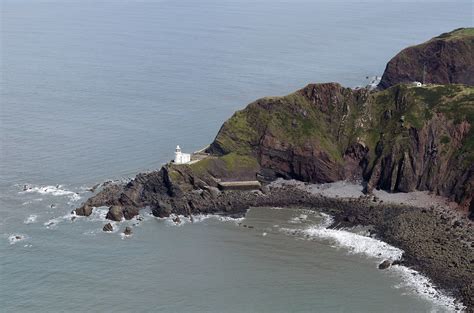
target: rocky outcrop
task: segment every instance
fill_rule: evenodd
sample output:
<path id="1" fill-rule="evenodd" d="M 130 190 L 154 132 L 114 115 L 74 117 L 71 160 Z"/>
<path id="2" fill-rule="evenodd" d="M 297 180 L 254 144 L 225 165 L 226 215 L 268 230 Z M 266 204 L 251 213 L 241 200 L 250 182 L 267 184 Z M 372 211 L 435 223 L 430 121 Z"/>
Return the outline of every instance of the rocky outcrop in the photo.
<path id="1" fill-rule="evenodd" d="M 420 82 L 436 84 L 461 84 L 474 85 L 474 28 L 461 28 L 448 33 L 445 33 L 422 44 L 406 48 L 396 55 L 387 65 L 379 85 L 380 89 L 385 89 L 400 83 Z"/>

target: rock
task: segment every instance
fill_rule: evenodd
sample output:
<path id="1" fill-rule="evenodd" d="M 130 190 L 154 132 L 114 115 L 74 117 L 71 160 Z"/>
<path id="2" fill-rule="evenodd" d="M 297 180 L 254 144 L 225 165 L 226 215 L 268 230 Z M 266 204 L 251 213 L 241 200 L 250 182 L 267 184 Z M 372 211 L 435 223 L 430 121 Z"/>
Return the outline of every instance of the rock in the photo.
<path id="1" fill-rule="evenodd" d="M 170 204 L 162 201 L 159 201 L 157 205 L 152 209 L 152 214 L 155 216 L 162 218 L 169 217 L 173 210 Z"/>
<path id="2" fill-rule="evenodd" d="M 218 197 L 221 192 L 217 187 L 208 186 L 207 189 L 209 192 L 212 198 L 215 199 Z"/>
<path id="3" fill-rule="evenodd" d="M 89 204 L 84 204 L 83 206 L 74 210 L 73 213 L 74 213 L 79 216 L 90 216 L 92 214 L 92 210 L 93 210 L 92 206 L 88 205 Z"/>
<path id="4" fill-rule="evenodd" d="M 391 262 L 388 260 L 384 260 L 383 262 L 379 264 L 378 268 L 381 270 L 383 270 L 389 268 L 391 266 Z"/>
<path id="5" fill-rule="evenodd" d="M 123 213 L 123 208 L 120 206 L 111 206 L 106 216 L 107 219 L 115 221 L 121 221 L 124 216 Z"/>
<path id="6" fill-rule="evenodd" d="M 348 215 L 350 216 L 345 217 L 345 220 L 350 223 L 354 223 L 356 219 L 357 218 L 353 215 Z"/>
<path id="7" fill-rule="evenodd" d="M 132 233 L 132 228 L 128 226 L 127 226 L 124 231 L 123 234 L 127 236 L 130 236 Z"/>
<path id="8" fill-rule="evenodd" d="M 135 207 L 125 207 L 122 212 L 123 212 L 123 217 L 124 215 L 125 219 L 129 220 L 138 215 L 139 213 L 139 209 Z"/>
<path id="9" fill-rule="evenodd" d="M 392 262 L 391 266 L 400 265 L 402 264 L 402 261 L 400 260 L 396 260 Z"/>
<path id="10" fill-rule="evenodd" d="M 176 216 L 173 220 L 174 223 L 179 224 L 181 223 L 180 217 L 178 216 Z"/>
<path id="11" fill-rule="evenodd" d="M 113 225 L 112 227 L 111 223 L 108 223 L 104 225 L 103 230 L 105 232 L 112 232 L 113 230 Z"/>

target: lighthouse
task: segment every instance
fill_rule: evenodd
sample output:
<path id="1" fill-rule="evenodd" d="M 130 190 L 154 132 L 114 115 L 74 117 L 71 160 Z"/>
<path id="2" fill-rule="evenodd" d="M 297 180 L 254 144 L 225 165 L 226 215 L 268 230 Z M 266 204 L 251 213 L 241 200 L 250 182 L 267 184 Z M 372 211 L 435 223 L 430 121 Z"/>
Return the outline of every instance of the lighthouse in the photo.
<path id="1" fill-rule="evenodd" d="M 179 145 L 177 145 L 175 152 L 174 164 L 184 164 L 190 162 L 191 156 L 191 155 L 186 153 L 182 153 L 181 149 Z"/>

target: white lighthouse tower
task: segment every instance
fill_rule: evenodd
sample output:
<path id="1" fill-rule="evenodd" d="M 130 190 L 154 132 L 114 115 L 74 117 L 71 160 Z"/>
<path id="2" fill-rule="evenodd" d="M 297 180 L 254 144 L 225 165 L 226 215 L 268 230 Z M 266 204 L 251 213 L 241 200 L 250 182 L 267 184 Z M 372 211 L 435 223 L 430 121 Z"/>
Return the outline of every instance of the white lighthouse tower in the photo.
<path id="1" fill-rule="evenodd" d="M 177 145 L 175 152 L 175 156 L 174 163 L 177 164 L 184 164 L 190 162 L 191 156 L 191 155 L 186 153 L 182 153 L 181 149 L 179 145 Z"/>

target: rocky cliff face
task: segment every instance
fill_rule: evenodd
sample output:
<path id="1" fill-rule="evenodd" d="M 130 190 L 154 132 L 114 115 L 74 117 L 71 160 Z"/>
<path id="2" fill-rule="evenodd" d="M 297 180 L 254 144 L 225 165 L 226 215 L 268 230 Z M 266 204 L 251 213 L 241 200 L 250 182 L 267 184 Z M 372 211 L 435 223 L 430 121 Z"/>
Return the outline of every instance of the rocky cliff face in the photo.
<path id="1" fill-rule="evenodd" d="M 461 28 L 448 33 L 445 33 L 422 44 L 406 48 L 389 61 L 387 65 L 379 86 L 382 90 L 400 83 L 407 83 L 416 81 L 437 84 L 461 84 L 474 85 L 474 28 Z"/>
<path id="2" fill-rule="evenodd" d="M 224 124 L 210 147 L 209 152 L 223 156 L 233 153 L 255 157 L 260 165 L 260 170 L 257 175 L 263 180 L 271 180 L 277 177 L 293 178 L 310 182 L 329 182 L 345 179 L 367 181 L 367 189 L 379 188 L 391 191 L 429 190 L 458 201 L 467 209 L 472 201 L 474 161 L 474 135 L 471 127 L 474 117 L 474 87 L 459 85 L 434 85 L 423 87 L 399 85 L 381 92 L 369 93 L 366 89 L 352 90 L 335 83 L 310 85 L 286 97 L 260 99 L 235 114 Z"/>

